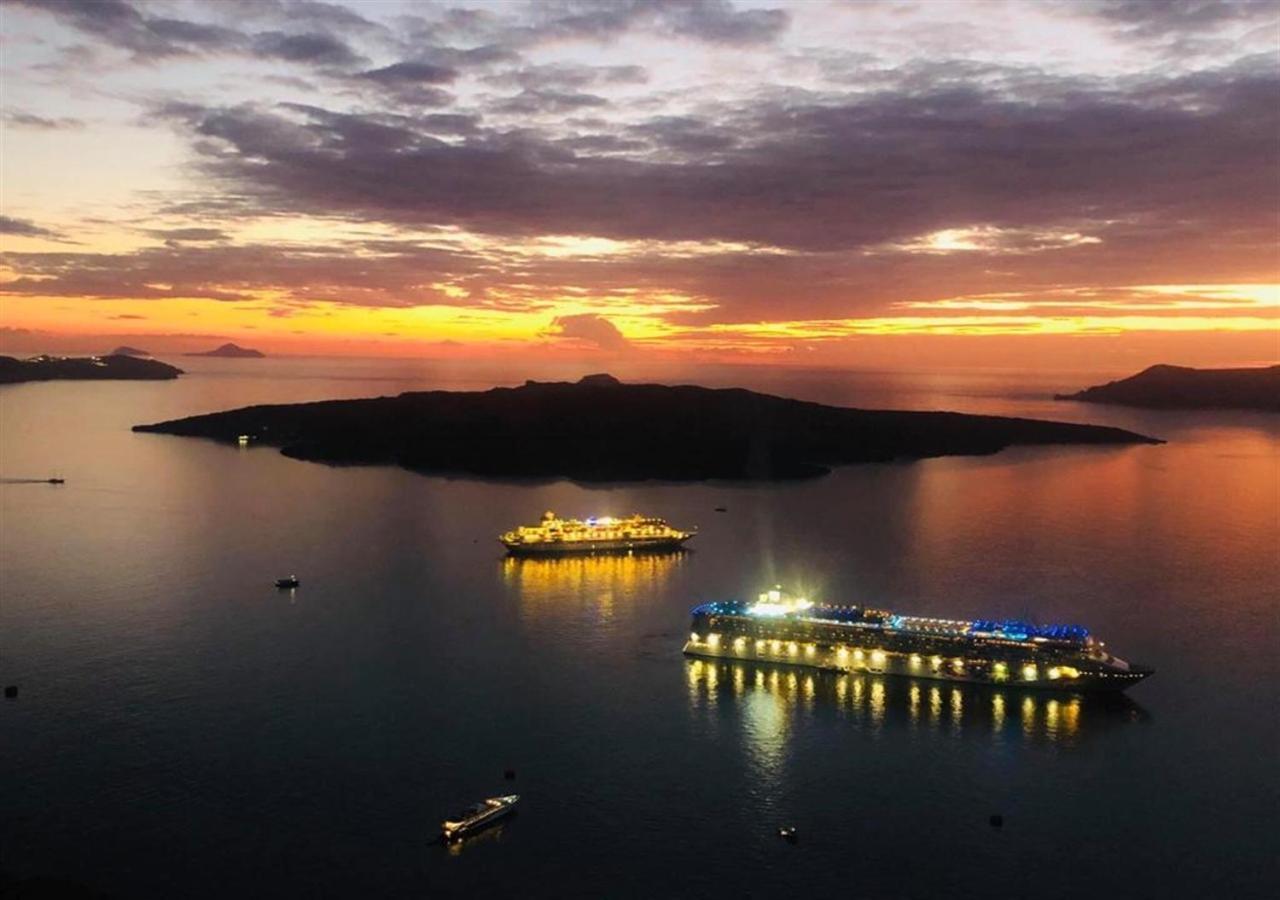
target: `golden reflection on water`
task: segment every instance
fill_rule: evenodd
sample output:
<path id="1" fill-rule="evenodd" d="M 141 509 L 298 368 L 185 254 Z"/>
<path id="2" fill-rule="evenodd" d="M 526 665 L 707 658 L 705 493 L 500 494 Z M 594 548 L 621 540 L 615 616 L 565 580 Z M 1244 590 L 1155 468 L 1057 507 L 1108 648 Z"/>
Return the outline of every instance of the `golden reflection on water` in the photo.
<path id="1" fill-rule="evenodd" d="M 445 847 L 449 856 L 458 857 L 467 849 L 483 844 L 493 842 L 501 842 L 503 838 L 503 831 L 508 823 L 500 822 L 488 828 L 462 838 L 453 840 L 445 843 Z"/>
<path id="2" fill-rule="evenodd" d="M 630 606 L 638 600 L 659 590 L 685 559 L 685 552 L 656 554 L 598 555 L 535 558 L 505 557 L 501 563 L 504 581 L 518 596 L 522 610 L 532 615 L 552 614 L 579 606 L 585 601 L 597 609 L 602 620 L 611 619 L 620 606 Z"/>
<path id="3" fill-rule="evenodd" d="M 827 708 L 873 733 L 885 728 L 905 727 L 913 730 L 923 721 L 934 734 L 945 721 L 947 735 L 955 738 L 1020 736 L 1024 742 L 1073 744 L 1088 733 L 1118 724 L 1147 718 L 1141 707 L 1122 695 L 1051 694 L 985 686 L 925 685 L 911 679 L 859 674 L 809 673 L 791 668 L 758 663 L 698 659 L 685 663 L 691 711 L 742 712 L 746 749 L 763 764 L 776 764 L 777 740 L 788 733 L 793 722 Z"/>

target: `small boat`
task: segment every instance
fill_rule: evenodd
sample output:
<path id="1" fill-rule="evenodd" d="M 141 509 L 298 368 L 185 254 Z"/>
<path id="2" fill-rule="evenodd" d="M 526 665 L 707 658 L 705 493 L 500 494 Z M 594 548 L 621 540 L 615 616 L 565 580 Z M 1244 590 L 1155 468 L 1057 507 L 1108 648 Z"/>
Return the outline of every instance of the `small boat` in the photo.
<path id="1" fill-rule="evenodd" d="M 65 479 L 61 477 L 54 477 L 47 479 L 47 483 L 54 485 L 60 485 L 65 483 Z"/>
<path id="2" fill-rule="evenodd" d="M 519 795 L 507 795 L 486 799 L 448 818 L 441 823 L 441 837 L 446 844 L 486 828 L 514 812 L 519 799 Z"/>
<path id="3" fill-rule="evenodd" d="M 280 578 L 275 581 L 275 587 L 282 589 L 290 589 L 299 587 L 300 582 L 296 575 L 292 575 L 285 578 Z"/>
<path id="4" fill-rule="evenodd" d="M 792 825 L 779 827 L 778 834 L 782 839 L 790 843 L 796 843 L 798 839 L 798 835 L 796 827 Z"/>

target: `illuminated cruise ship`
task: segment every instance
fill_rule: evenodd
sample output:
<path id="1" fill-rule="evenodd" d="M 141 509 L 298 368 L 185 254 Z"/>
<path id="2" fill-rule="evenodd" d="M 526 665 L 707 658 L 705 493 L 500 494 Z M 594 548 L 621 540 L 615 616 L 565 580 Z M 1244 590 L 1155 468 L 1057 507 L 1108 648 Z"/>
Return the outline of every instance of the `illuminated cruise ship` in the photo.
<path id="1" fill-rule="evenodd" d="M 1153 670 L 1132 664 L 1110 654 L 1085 628 L 1071 625 L 1039 626 L 1016 620 L 963 621 L 900 615 L 864 607 L 818 605 L 776 589 L 760 594 L 756 603 L 737 601 L 706 603 L 693 609 L 692 632 L 683 652 L 694 656 L 791 664 L 842 672 L 870 672 L 941 680 L 1072 691 L 1118 691 L 1149 677 Z"/>
<path id="2" fill-rule="evenodd" d="M 678 549 L 696 534 L 696 529 L 680 530 L 672 527 L 663 519 L 636 515 L 626 518 L 601 517 L 582 520 L 560 518 L 548 510 L 537 525 L 519 527 L 500 536 L 499 540 L 513 555 L 547 555 L 577 553 L 610 553 L 642 551 L 666 551 Z"/>

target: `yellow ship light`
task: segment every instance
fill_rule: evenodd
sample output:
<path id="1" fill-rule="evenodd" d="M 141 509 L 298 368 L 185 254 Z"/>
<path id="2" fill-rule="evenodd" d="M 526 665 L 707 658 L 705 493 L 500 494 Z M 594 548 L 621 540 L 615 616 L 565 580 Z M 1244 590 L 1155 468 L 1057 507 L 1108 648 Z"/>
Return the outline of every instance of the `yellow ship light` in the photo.
<path id="1" fill-rule="evenodd" d="M 788 651 L 790 655 L 796 655 L 798 652 L 798 646 L 796 642 L 790 642 L 788 646 Z"/>
<path id="2" fill-rule="evenodd" d="M 944 659 L 940 656 L 934 655 L 936 656 L 931 657 L 931 667 L 936 670 L 941 668 Z"/>
<path id="3" fill-rule="evenodd" d="M 963 660 L 957 658 L 952 661 L 952 667 L 955 672 L 963 672 L 964 666 Z"/>
<path id="4" fill-rule="evenodd" d="M 741 652 L 745 647 L 746 639 L 742 637 L 737 637 L 734 641 L 733 645 L 735 650 Z"/>
<path id="5" fill-rule="evenodd" d="M 860 662 L 864 660 L 865 655 L 863 650 L 859 649 L 855 649 L 853 654 L 856 661 Z"/>
<path id="6" fill-rule="evenodd" d="M 757 639 L 755 646 L 757 651 L 764 651 L 766 643 L 763 639 Z"/>
<path id="7" fill-rule="evenodd" d="M 780 651 L 781 647 L 781 641 L 774 639 L 771 643 L 770 647 L 772 651 L 776 653 Z"/>
<path id="8" fill-rule="evenodd" d="M 993 665 L 993 678 L 996 680 L 1007 680 L 1008 672 L 1006 664 L 998 662 Z"/>
<path id="9" fill-rule="evenodd" d="M 1079 670 L 1073 667 L 1067 666 L 1063 666 L 1058 668 L 1062 678 L 1078 678 L 1080 674 Z"/>
<path id="10" fill-rule="evenodd" d="M 693 643 L 699 643 L 700 639 L 699 635 L 695 632 L 690 634 L 690 641 Z"/>
<path id="11" fill-rule="evenodd" d="M 909 656 L 912 667 L 918 667 L 921 663 L 922 659 L 920 655 L 914 653 Z"/>
<path id="12" fill-rule="evenodd" d="M 1048 675 L 1049 679 L 1054 680 L 1058 680 L 1061 676 L 1061 669 L 1058 667 L 1051 667 L 1048 671 Z"/>
<path id="13" fill-rule="evenodd" d="M 874 665 L 881 666 L 885 663 L 887 658 L 885 653 L 880 650 L 874 650 L 871 655 L 871 660 Z"/>
<path id="14" fill-rule="evenodd" d="M 848 656 L 848 652 L 847 647 L 841 646 L 837 648 L 837 655 L 840 659 L 844 659 Z"/>
<path id="15" fill-rule="evenodd" d="M 816 647 L 812 644 L 807 644 L 805 648 L 805 653 L 809 656 L 813 656 L 816 651 Z"/>
<path id="16" fill-rule="evenodd" d="M 1033 664 L 1028 664 L 1022 668 L 1022 675 L 1025 680 L 1030 681 L 1036 680 L 1038 673 L 1037 667 Z"/>
<path id="17" fill-rule="evenodd" d="M 719 646 L 720 640 L 720 636 L 715 633 L 711 633 L 708 637 L 708 643 L 710 647 L 715 648 Z"/>

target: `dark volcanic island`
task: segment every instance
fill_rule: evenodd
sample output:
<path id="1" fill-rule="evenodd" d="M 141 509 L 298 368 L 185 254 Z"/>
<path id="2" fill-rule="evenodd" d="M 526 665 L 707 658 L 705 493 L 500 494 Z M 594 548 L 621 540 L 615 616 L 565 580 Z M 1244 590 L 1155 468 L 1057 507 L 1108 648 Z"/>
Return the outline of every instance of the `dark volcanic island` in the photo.
<path id="1" fill-rule="evenodd" d="M 265 354 L 255 349 L 241 347 L 233 343 L 226 343 L 216 348 L 208 351 L 198 352 L 189 352 L 182 355 L 190 357 L 211 357 L 220 358 L 253 359 L 264 358 Z"/>
<path id="2" fill-rule="evenodd" d="M 0 356 L 0 383 L 14 383 L 56 380 L 163 380 L 174 379 L 182 374 L 182 370 L 158 361 L 123 355 L 82 358 L 41 356 L 28 359 Z"/>
<path id="3" fill-rule="evenodd" d="M 1055 399 L 1112 404 L 1161 409 L 1246 409 L 1270 411 L 1280 411 L 1280 366 L 1226 369 L 1202 369 L 1165 365 L 1154 365 L 1133 376 L 1068 395 L 1057 395 Z"/>
<path id="4" fill-rule="evenodd" d="M 575 383 L 537 383 L 480 392 L 417 392 L 382 398 L 250 407 L 137 427 L 133 430 L 236 442 L 242 434 L 259 443 L 277 446 L 289 457 L 333 464 L 394 464 L 422 472 L 490 477 L 541 478 L 561 477 L 584 481 L 796 478 L 824 474 L 834 465 L 963 454 L 991 454 L 1011 445 L 1160 443 L 1155 439 L 1114 428 L 941 412 L 904 412 L 839 408 L 736 389 L 624 384 L 607 375 L 594 375 Z"/>

